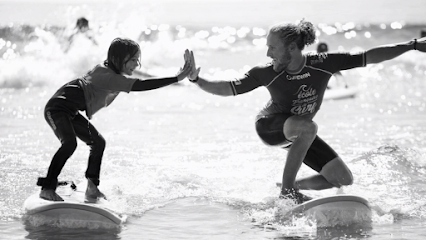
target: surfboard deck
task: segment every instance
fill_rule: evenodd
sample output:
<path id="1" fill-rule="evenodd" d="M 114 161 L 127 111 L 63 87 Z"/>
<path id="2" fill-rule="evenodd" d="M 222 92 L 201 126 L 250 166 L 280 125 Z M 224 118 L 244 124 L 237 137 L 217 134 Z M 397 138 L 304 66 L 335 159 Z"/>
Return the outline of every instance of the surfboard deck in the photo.
<path id="1" fill-rule="evenodd" d="M 319 198 L 308 201 L 298 205 L 291 209 L 291 214 L 295 214 L 314 210 L 320 210 L 336 208 L 356 208 L 369 210 L 371 209 L 367 200 L 359 196 L 353 195 L 348 195 L 338 195 Z"/>
<path id="2" fill-rule="evenodd" d="M 347 225 L 345 226 L 356 224 L 366 226 L 370 226 L 372 221 L 371 216 L 372 216 L 371 209 L 368 201 L 360 196 L 343 194 L 345 195 L 339 195 L 317 198 L 295 206 L 288 211 L 282 219 L 291 219 L 292 217 L 303 216 L 316 220 L 318 227 L 327 227 L 339 225 Z"/>
<path id="3" fill-rule="evenodd" d="M 120 225 L 125 221 L 125 217 L 121 216 L 108 208 L 106 202 L 102 200 L 98 203 L 84 203 L 84 197 L 85 193 L 80 191 L 71 191 L 67 194 L 57 193 L 65 200 L 60 202 L 48 201 L 40 198 L 38 192 L 28 197 L 24 203 L 24 210 L 26 215 L 33 216 L 39 216 L 60 221 L 82 221 L 87 222 L 114 225 Z"/>
<path id="4" fill-rule="evenodd" d="M 345 194 L 323 197 L 314 199 L 292 207 L 291 209 L 282 216 L 281 220 L 288 220 L 294 217 L 303 216 L 316 220 L 318 225 L 321 227 L 325 227 L 339 225 L 350 225 L 355 224 L 370 227 L 372 220 L 372 212 L 368 200 L 360 196 Z M 278 181 L 275 186 L 280 187 L 283 185 Z"/>

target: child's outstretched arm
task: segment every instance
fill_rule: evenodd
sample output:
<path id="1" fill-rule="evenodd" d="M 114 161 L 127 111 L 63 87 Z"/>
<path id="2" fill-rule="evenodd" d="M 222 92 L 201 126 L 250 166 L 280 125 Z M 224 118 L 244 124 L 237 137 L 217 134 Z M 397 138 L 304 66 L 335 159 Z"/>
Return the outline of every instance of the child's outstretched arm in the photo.
<path id="1" fill-rule="evenodd" d="M 175 83 L 182 80 L 186 78 L 190 72 L 192 68 L 190 59 L 190 55 L 189 50 L 186 50 L 184 56 L 185 63 L 184 64 L 183 68 L 180 69 L 177 75 L 178 76 L 173 77 L 163 78 L 155 78 L 147 80 L 137 80 L 133 85 L 131 91 L 143 91 L 155 89 L 159 88 Z"/>

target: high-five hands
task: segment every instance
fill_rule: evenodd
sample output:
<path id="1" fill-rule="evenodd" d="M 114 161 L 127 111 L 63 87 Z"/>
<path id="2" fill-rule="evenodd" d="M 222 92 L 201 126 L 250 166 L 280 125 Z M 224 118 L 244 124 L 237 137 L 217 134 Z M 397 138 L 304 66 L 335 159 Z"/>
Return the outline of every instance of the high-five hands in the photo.
<path id="1" fill-rule="evenodd" d="M 190 65 L 192 64 L 192 63 L 191 59 L 192 51 L 191 52 L 187 49 L 186 49 L 184 54 L 184 58 L 185 62 L 183 68 L 180 68 L 179 73 L 178 71 L 176 78 L 177 76 L 178 81 L 180 81 L 186 78 L 187 77 L 189 77 L 189 75 L 194 67 Z M 192 57 L 193 59 L 193 56 Z"/>
<path id="2" fill-rule="evenodd" d="M 184 58 L 185 62 L 183 68 L 180 68 L 179 72 L 177 74 L 178 81 L 180 81 L 187 77 L 191 82 L 195 82 L 198 81 L 198 77 L 200 70 L 200 66 L 198 69 L 196 66 L 195 60 L 193 52 L 186 49 L 184 54 Z"/>

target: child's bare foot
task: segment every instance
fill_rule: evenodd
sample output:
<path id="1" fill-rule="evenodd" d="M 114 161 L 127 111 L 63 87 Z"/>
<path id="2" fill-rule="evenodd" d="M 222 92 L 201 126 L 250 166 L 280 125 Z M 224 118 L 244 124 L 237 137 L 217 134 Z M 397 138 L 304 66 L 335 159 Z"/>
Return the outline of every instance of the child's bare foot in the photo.
<path id="1" fill-rule="evenodd" d="M 95 203 L 101 198 L 107 199 L 106 198 L 106 197 L 98 188 L 89 178 L 87 188 L 85 194 L 85 202 L 90 203 Z"/>
<path id="2" fill-rule="evenodd" d="M 39 195 L 40 198 L 50 201 L 65 201 L 54 191 L 56 190 L 50 189 L 44 189 L 43 191 L 42 189 Z"/>

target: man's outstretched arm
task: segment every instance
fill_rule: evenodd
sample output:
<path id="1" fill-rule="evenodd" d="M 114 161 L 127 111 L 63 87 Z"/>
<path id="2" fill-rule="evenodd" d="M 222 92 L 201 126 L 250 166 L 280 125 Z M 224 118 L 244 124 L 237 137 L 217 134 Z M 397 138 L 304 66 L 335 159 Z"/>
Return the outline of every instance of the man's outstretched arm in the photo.
<path id="1" fill-rule="evenodd" d="M 196 65 L 194 55 L 192 51 L 190 51 L 190 58 L 189 58 L 192 68 L 192 69 L 189 75 L 188 74 L 188 79 L 192 82 L 196 84 L 203 90 L 206 92 L 216 95 L 223 96 L 232 96 L 234 95 L 232 89 L 231 83 L 228 81 L 210 81 L 199 77 L 200 68 L 197 68 Z"/>
<path id="2" fill-rule="evenodd" d="M 417 50 L 422 52 L 426 52 L 426 37 L 418 39 L 411 40 L 411 41 L 394 44 L 385 45 L 373 48 L 367 51 L 366 52 L 366 64 L 371 64 L 378 63 L 395 58 L 408 51 L 413 50 Z"/>
<path id="3" fill-rule="evenodd" d="M 200 77 L 197 77 L 195 83 L 203 90 L 209 93 L 221 96 L 234 96 L 231 85 L 229 81 L 209 81 Z"/>

